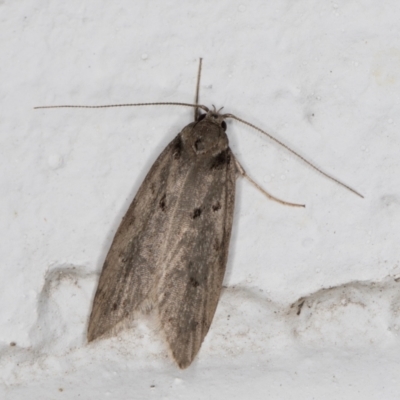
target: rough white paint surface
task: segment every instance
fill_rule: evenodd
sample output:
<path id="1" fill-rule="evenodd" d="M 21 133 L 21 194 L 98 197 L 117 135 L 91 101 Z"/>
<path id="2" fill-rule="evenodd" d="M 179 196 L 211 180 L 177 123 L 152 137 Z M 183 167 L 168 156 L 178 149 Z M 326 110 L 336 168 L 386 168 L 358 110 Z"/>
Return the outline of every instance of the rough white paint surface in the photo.
<path id="1" fill-rule="evenodd" d="M 1 61 L 0 176 L 1 199 L 0 296 L 0 396 L 5 399 L 223 399 L 400 399 L 400 151 L 400 5 L 398 1 L 227 1 L 77 1 L 56 2 L 19 0 L 0 3 Z M 200 100 L 207 105 L 215 104 L 262 127 L 325 170 L 365 194 L 364 201 L 313 171 L 292 155 L 249 128 L 230 121 L 228 128 L 232 149 L 251 176 L 279 198 L 307 204 L 306 209 L 294 209 L 269 201 L 246 181 L 239 178 L 235 219 L 225 286 L 214 321 L 198 357 L 189 369 L 180 372 L 168 357 L 166 347 L 151 317 L 141 318 L 120 336 L 87 345 L 84 335 L 98 275 L 118 224 L 152 163 L 166 144 L 192 119 L 192 110 L 178 107 L 131 108 L 100 110 L 33 110 L 33 106 L 64 104 L 100 104 L 159 101 L 193 101 L 198 58 L 204 58 Z"/>

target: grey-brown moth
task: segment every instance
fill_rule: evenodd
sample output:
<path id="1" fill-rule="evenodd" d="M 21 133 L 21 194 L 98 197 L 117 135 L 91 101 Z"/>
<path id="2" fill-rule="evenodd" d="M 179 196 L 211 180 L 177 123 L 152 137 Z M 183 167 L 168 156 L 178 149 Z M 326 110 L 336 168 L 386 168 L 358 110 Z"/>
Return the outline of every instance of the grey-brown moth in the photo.
<path id="1" fill-rule="evenodd" d="M 89 342 L 113 333 L 116 327 L 129 320 L 138 312 L 148 312 L 151 308 L 158 314 L 159 322 L 174 359 L 181 369 L 190 365 L 198 352 L 212 322 L 219 300 L 227 261 L 235 201 L 235 183 L 238 175 L 246 175 L 230 148 L 226 130 L 225 118 L 233 118 L 253 127 L 268 135 L 257 127 L 230 114 L 224 114 L 197 104 L 198 90 L 195 105 L 180 103 L 152 103 L 157 104 L 175 104 L 195 107 L 195 121 L 184 127 L 159 156 L 148 173 L 120 225 L 116 233 L 102 269 L 89 321 L 87 337 Z M 198 114 L 198 108 L 205 110 L 204 114 Z M 148 105 L 146 102 L 133 105 Z M 275 199 L 285 204 L 296 205 Z"/>
<path id="2" fill-rule="evenodd" d="M 137 310 L 142 310 L 153 307 L 158 314 L 161 326 L 174 358 L 180 368 L 189 367 L 198 352 L 212 321 L 219 300 L 228 254 L 235 198 L 235 184 L 237 169 L 234 157 L 229 147 L 222 115 L 209 111 L 197 121 L 186 126 L 162 152 L 151 168 L 134 199 L 117 231 L 103 267 L 94 301 L 88 329 L 88 340 L 92 341 L 106 333 Z"/>

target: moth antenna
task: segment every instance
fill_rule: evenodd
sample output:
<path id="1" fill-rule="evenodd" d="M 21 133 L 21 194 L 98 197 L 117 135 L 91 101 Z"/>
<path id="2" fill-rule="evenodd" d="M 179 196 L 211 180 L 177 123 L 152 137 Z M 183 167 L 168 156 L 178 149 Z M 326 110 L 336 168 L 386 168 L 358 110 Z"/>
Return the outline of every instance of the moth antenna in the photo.
<path id="1" fill-rule="evenodd" d="M 251 123 L 244 120 L 232 114 L 225 114 L 221 117 L 226 118 L 231 118 L 251 127 L 256 130 L 262 133 L 296 156 L 308 165 L 321 174 L 327 178 L 331 180 L 362 198 L 365 197 L 354 189 L 342 182 L 330 175 L 320 169 L 313 164 L 298 153 L 276 138 L 270 134 Z"/>
<path id="2" fill-rule="evenodd" d="M 234 119 L 262 133 L 296 156 L 319 173 L 362 198 L 365 198 L 359 192 L 330 175 L 326 173 L 317 167 L 298 153 L 293 150 L 285 144 L 268 133 L 255 125 L 231 114 L 225 114 L 221 117 Z M 122 107 L 143 106 L 166 105 L 171 105 L 191 107 L 198 111 L 199 108 L 206 112 L 210 111 L 206 106 L 199 104 L 195 104 L 176 102 L 156 102 L 154 103 L 131 103 L 123 104 L 101 105 L 94 106 L 92 105 L 66 105 L 44 106 L 38 106 L 33 108 L 36 109 L 68 108 L 111 108 Z M 213 104 L 214 110 L 216 110 L 215 106 Z"/>
<path id="3" fill-rule="evenodd" d="M 200 108 L 208 113 L 209 109 L 206 106 L 198 104 L 183 103 L 177 102 L 157 102 L 155 103 L 139 103 L 123 104 L 103 105 L 99 105 L 95 106 L 91 105 L 66 105 L 44 106 L 38 106 L 33 109 L 40 109 L 63 108 L 101 108 L 122 107 L 141 106 L 164 105 L 169 105 L 184 106 L 189 107 Z"/>
<path id="4" fill-rule="evenodd" d="M 280 199 L 274 196 L 267 192 L 264 188 L 259 185 L 249 176 L 236 158 L 235 157 L 235 162 L 237 167 L 240 174 L 247 179 L 260 191 L 270 199 L 274 201 L 278 202 L 284 205 L 296 207 L 301 207 L 305 208 L 304 204 L 291 203 Z"/>
<path id="5" fill-rule="evenodd" d="M 199 98 L 200 82 L 202 66 L 202 58 L 199 59 L 199 64 L 197 78 L 196 90 L 195 101 L 196 106 L 199 104 Z M 199 114 L 199 112 L 198 107 L 197 106 L 194 111 L 194 120 L 197 121 Z"/>

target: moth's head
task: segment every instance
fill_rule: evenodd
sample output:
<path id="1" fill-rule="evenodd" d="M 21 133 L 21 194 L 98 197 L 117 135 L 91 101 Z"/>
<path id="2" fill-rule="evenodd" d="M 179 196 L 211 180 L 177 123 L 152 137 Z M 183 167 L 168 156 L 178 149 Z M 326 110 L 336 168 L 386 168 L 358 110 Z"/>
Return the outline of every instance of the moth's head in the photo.
<path id="1" fill-rule="evenodd" d="M 196 121 L 190 124 L 182 130 L 181 135 L 184 144 L 187 148 L 191 148 L 194 153 L 199 156 L 204 154 L 208 156 L 216 155 L 227 148 L 229 144 L 227 136 L 225 131 L 227 126 L 225 120 L 225 116 L 215 109 L 211 111 L 205 107 L 201 109 L 207 112 L 202 114 L 197 117 Z"/>
<path id="2" fill-rule="evenodd" d="M 227 126 L 225 120 L 225 114 L 221 114 L 220 111 L 221 111 L 223 107 L 222 107 L 218 110 L 217 111 L 214 105 L 213 106 L 213 110 L 209 110 L 205 113 L 199 114 L 196 123 L 202 121 L 206 121 L 211 122 L 219 126 L 225 131 L 226 131 Z"/>

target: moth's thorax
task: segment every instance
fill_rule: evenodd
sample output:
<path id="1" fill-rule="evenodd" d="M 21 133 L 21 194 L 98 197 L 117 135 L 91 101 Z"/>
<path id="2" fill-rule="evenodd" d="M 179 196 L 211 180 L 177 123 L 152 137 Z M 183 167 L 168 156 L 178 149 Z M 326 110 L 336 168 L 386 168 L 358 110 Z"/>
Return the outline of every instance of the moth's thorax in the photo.
<path id="1" fill-rule="evenodd" d="M 225 131 L 226 127 L 222 117 L 216 113 L 208 112 L 201 120 L 192 123 L 186 126 L 181 132 L 181 136 L 184 146 L 188 149 L 192 149 L 196 155 L 217 155 L 228 148 L 229 144 L 228 138 Z"/>

